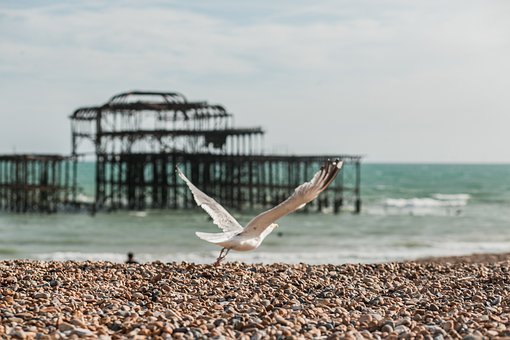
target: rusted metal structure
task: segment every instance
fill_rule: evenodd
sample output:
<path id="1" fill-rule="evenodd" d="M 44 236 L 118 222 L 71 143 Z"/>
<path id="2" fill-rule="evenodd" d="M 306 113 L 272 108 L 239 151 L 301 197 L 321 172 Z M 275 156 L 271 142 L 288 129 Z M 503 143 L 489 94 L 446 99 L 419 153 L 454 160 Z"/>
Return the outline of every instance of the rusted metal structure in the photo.
<path id="1" fill-rule="evenodd" d="M 0 155 L 0 209 L 13 212 L 41 212 L 52 213 L 71 203 L 72 184 L 73 180 L 70 168 L 73 163 L 72 157 L 57 155 L 27 154 L 15 154 L 11 155 Z"/>
<path id="2" fill-rule="evenodd" d="M 194 206 L 193 198 L 183 182 L 177 179 L 174 169 L 179 164 L 194 183 L 226 206 L 239 209 L 273 205 L 284 199 L 298 185 L 309 179 L 325 159 L 339 157 L 346 163 L 340 177 L 308 208 L 321 210 L 329 208 L 337 212 L 347 203 L 352 204 L 354 211 L 359 212 L 361 208 L 360 189 L 360 156 L 353 155 L 307 156 L 263 155 L 262 142 L 264 132 L 261 127 L 240 128 L 233 125 L 233 117 L 223 106 L 189 101 L 181 94 L 174 92 L 155 92 L 134 91 L 115 95 L 105 105 L 79 108 L 71 115 L 72 137 L 72 154 L 76 161 L 85 142 L 89 142 L 95 155 L 96 172 L 95 209 L 147 209 L 185 208 Z"/>

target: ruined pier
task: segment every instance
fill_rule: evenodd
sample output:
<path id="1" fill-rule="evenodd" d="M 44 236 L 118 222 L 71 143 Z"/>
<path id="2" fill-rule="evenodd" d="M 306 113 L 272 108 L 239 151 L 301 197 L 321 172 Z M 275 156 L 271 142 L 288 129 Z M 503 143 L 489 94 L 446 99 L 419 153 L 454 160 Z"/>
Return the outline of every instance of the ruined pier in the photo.
<path id="1" fill-rule="evenodd" d="M 359 213 L 361 209 L 360 184 L 361 157 L 357 155 L 287 155 L 265 154 L 263 144 L 264 130 L 260 127 L 239 127 L 234 125 L 233 115 L 222 106 L 202 101 L 190 101 L 182 94 L 175 92 L 130 91 L 116 95 L 102 105 L 79 108 L 71 114 L 72 151 L 70 156 L 25 154 L 0 155 L 0 210 L 15 212 L 52 212 L 72 208 L 109 211 L 123 209 L 133 210 L 156 209 L 178 209 L 196 207 L 193 197 L 183 181 L 175 174 L 175 167 L 180 166 L 193 183 L 226 207 L 239 210 L 264 208 L 276 205 L 288 197 L 297 186 L 309 180 L 327 159 L 342 159 L 345 165 L 335 181 L 315 200 L 306 206 L 305 211 L 331 211 L 336 213 L 347 210 Z M 78 175 L 83 179 L 85 174 L 79 174 L 80 164 L 84 160 L 93 162 L 95 170 L 88 182 L 94 183 L 93 197 L 85 197 L 79 188 Z"/>
<path id="2" fill-rule="evenodd" d="M 73 187 L 72 183 L 73 181 L 71 168 L 74 163 L 72 157 L 59 155 L 30 154 L 12 155 L 0 155 L 0 210 L 22 213 L 27 212 L 41 212 L 52 213 L 71 203 Z"/>
<path id="3" fill-rule="evenodd" d="M 360 167 L 361 157 L 356 155 L 320 155 L 316 156 L 274 155 L 264 154 L 263 145 L 264 130 L 260 127 L 236 127 L 233 123 L 233 116 L 222 105 L 212 105 L 204 101 L 188 101 L 181 93 L 132 91 L 115 95 L 104 105 L 79 108 L 71 115 L 72 131 L 72 155 L 80 156 L 81 145 L 86 142 L 94 153 L 96 167 L 95 210 L 131 209 L 172 209 L 189 208 L 195 206 L 191 193 L 176 175 L 174 170 L 176 165 L 180 165 L 192 182 L 227 207 L 237 209 L 255 208 L 272 206 L 282 201 L 300 184 L 310 179 L 326 159 L 341 158 L 344 162 L 344 168 L 339 177 L 319 198 L 307 206 L 308 210 L 322 211 L 328 209 L 338 212 L 347 207 L 356 212 L 361 210 L 360 185 Z"/>

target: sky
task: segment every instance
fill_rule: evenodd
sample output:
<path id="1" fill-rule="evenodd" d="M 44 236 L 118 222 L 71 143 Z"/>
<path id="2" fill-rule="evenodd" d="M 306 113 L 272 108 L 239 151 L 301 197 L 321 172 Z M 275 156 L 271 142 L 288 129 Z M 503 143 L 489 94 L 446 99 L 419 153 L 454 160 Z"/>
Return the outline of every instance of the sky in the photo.
<path id="1" fill-rule="evenodd" d="M 117 93 L 134 90 L 178 91 L 189 99 L 224 105 L 234 116 L 238 127 L 262 126 L 265 131 L 266 152 L 293 154 L 362 154 L 368 162 L 510 162 L 510 1 L 391 0 L 245 1 L 58 1 L 0 1 L 0 153 L 71 153 L 69 116 L 77 107 L 99 105 Z"/>

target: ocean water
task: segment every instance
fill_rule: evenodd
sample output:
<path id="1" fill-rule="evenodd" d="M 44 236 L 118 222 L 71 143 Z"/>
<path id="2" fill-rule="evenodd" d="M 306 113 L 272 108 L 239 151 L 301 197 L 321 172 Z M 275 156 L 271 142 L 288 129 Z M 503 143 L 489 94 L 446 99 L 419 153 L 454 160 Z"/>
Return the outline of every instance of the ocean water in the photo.
<path id="1" fill-rule="evenodd" d="M 428 256 L 457 255 L 485 252 L 510 252 L 510 165 L 380 164 L 362 164 L 362 188 L 363 210 L 359 216 L 348 213 L 335 214 L 295 213 L 285 217 L 278 222 L 280 227 L 271 234 L 257 250 L 249 252 L 232 252 L 227 256 L 228 261 L 261 262 L 316 263 L 377 262 L 420 258 Z M 0 212 L 0 259 L 25 258 L 51 260 L 96 260 L 125 261 L 127 251 L 132 251 L 139 262 L 158 260 L 166 262 L 185 261 L 208 263 L 213 262 L 221 249 L 194 236 L 194 231 L 219 232 L 202 209 L 188 211 L 157 211 L 101 213 L 93 217 L 87 214 L 21 215 Z M 80 185 L 85 188 L 84 195 L 91 195 L 93 188 L 93 163 L 80 164 Z M 248 222 L 258 211 L 232 212 L 242 224 Z"/>

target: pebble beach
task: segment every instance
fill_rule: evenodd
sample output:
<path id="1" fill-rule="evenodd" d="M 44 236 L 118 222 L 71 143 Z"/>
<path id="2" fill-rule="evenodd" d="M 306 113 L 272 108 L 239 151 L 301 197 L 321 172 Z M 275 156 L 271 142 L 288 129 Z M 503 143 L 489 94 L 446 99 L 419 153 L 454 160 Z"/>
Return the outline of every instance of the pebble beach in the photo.
<path id="1" fill-rule="evenodd" d="M 20 260 L 0 262 L 0 336 L 7 338 L 33 339 L 94 338 L 106 339 L 137 338 L 167 339 L 234 338 L 246 339 L 354 338 L 478 339 L 510 336 L 510 254 L 428 259 L 412 262 L 332 265 L 282 264 L 265 265 L 225 262 L 219 267 L 186 263 L 170 263 L 122 264 L 107 262 L 51 262 Z"/>

